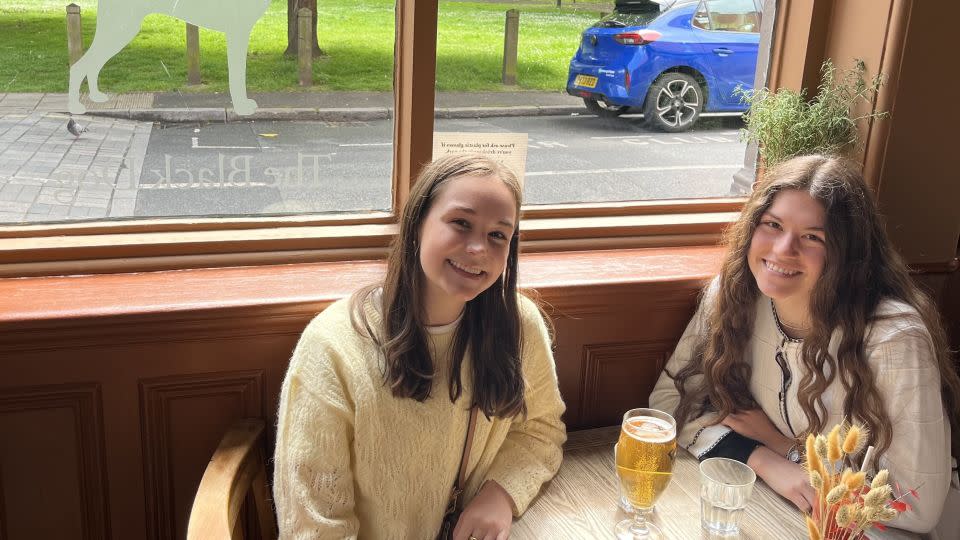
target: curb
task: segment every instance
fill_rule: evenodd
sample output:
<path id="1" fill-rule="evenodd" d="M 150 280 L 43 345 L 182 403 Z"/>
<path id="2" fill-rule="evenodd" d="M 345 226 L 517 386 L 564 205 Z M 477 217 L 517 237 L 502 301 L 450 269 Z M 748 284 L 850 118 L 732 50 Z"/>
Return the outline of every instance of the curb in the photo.
<path id="1" fill-rule="evenodd" d="M 389 119 L 393 117 L 393 108 L 374 107 L 370 108 L 258 108 L 252 115 L 240 116 L 231 108 L 180 108 L 158 109 L 114 109 L 88 110 L 86 115 L 144 121 L 171 123 L 214 122 L 222 123 L 255 120 L 282 121 L 326 121 L 333 122 L 366 121 Z M 579 114 L 589 114 L 582 105 L 549 105 L 539 106 L 526 106 L 496 107 L 459 107 L 439 108 L 435 110 L 435 118 L 452 119 L 535 116 L 549 116 Z"/>

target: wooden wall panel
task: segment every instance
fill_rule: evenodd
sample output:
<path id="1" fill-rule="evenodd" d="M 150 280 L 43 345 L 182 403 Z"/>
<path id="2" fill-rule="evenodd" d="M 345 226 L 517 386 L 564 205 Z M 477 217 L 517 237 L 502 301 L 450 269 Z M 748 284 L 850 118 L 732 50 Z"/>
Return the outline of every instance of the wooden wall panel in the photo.
<path id="1" fill-rule="evenodd" d="M 954 4 L 942 1 L 916 0 L 910 2 L 909 27 L 902 52 L 896 100 L 888 125 L 890 132 L 882 153 L 883 158 L 879 194 L 881 207 L 887 218 L 887 231 L 904 258 L 911 264 L 947 264 L 955 258 L 960 237 L 960 213 L 957 209 L 960 198 L 960 174 L 957 169 L 955 128 L 960 124 L 960 107 L 942 107 L 938 100 L 930 99 L 930 81 L 935 79 L 937 88 L 948 89 L 946 93 L 954 101 L 960 87 L 960 70 L 955 69 L 955 61 L 944 63 L 943 47 L 956 30 L 955 17 L 945 15 L 955 10 Z M 949 64 L 953 69 L 944 69 Z"/>
<path id="2" fill-rule="evenodd" d="M 578 417 L 583 425 L 616 425 L 621 419 L 624 411 L 641 406 L 646 406 L 649 395 L 675 343 L 668 341 L 651 340 L 584 346 L 583 363 L 583 382 L 581 386 L 580 413 Z"/>
<path id="3" fill-rule="evenodd" d="M 101 328 L 105 333 L 98 339 L 95 334 L 101 332 L 86 325 L 88 321 L 76 321 L 83 334 L 60 333 L 71 321 L 60 321 L 56 330 L 33 330 L 20 335 L 24 340 L 0 343 L 0 364 L 4 365 L 0 385 L 0 393 L 28 385 L 97 381 L 102 389 L 104 431 L 106 435 L 108 494 L 113 538 L 120 540 L 148 538 L 146 511 L 156 507 L 147 501 L 145 456 L 149 449 L 143 442 L 141 382 L 161 381 L 168 377 L 178 380 L 215 374 L 228 376 L 247 371 L 262 372 L 260 391 L 262 408 L 254 415 L 268 419 L 268 440 L 272 441 L 272 425 L 280 386 L 288 360 L 299 335 L 316 311 L 310 308 L 295 310 L 298 314 L 291 317 L 288 307 L 270 309 L 260 306 L 252 309 L 249 316 L 232 317 L 227 309 L 220 325 L 194 324 L 195 318 L 157 314 L 158 321 L 150 321 L 148 317 L 139 318 L 140 324 L 118 324 Z M 177 531 L 177 507 L 184 516 L 202 471 L 217 439 L 239 414 L 215 416 L 230 405 L 217 402 L 210 412 L 204 404 L 188 414 L 174 407 L 172 422 L 174 435 L 189 432 L 196 416 L 197 432 L 215 442 L 206 444 L 210 448 L 188 447 L 189 458 L 173 456 L 174 463 L 193 463 L 192 467 L 177 466 L 170 483 L 177 506 L 168 504 L 169 531 Z M 43 506 L 33 506 L 30 519 L 41 519 L 47 514 Z M 81 536 L 61 536 L 56 538 L 73 539 Z M 213 319 L 208 312 L 201 319 Z"/>
<path id="4" fill-rule="evenodd" d="M 566 297 L 544 294 L 555 327 L 555 353 L 560 389 L 568 409 L 564 417 L 568 429 L 585 429 L 618 423 L 623 411 L 644 404 L 666 358 L 672 351 L 694 310 L 703 281 L 694 281 L 677 287 L 655 287 L 648 291 L 636 286 L 604 294 L 582 295 L 582 305 L 571 304 L 572 295 Z M 629 384 L 617 379 L 618 375 L 631 376 Z"/>
<path id="5" fill-rule="evenodd" d="M 106 475 L 106 456 L 104 445 L 100 387 L 96 384 L 80 384 L 5 388 L 0 391 L 0 518 L 0 532 L 3 538 L 11 540 L 32 540 L 38 538 L 67 538 L 102 539 L 110 537 Z"/>
<path id="6" fill-rule="evenodd" d="M 171 539 L 184 537 L 190 508 L 202 474 L 226 427 L 241 418 L 266 416 L 263 395 L 263 370 L 238 372 L 227 372 L 146 379 L 140 382 L 146 497 L 147 521 L 147 539 Z"/>

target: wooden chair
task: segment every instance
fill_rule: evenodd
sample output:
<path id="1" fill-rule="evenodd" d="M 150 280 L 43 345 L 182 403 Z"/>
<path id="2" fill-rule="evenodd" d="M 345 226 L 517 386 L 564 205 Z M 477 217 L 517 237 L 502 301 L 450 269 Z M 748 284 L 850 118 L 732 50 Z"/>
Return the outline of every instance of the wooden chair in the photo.
<path id="1" fill-rule="evenodd" d="M 190 515 L 187 534 L 187 540 L 212 540 L 243 539 L 243 524 L 238 522 L 240 509 L 248 493 L 252 492 L 262 539 L 275 540 L 277 536 L 274 516 L 269 500 L 263 447 L 264 421 L 260 419 L 244 419 L 231 426 L 222 439 L 203 475 Z"/>

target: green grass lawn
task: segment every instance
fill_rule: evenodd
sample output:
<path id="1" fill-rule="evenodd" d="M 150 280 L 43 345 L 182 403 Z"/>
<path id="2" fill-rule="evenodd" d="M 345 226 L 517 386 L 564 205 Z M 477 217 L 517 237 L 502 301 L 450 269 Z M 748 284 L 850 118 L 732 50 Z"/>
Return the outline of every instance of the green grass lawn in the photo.
<path id="1" fill-rule="evenodd" d="M 521 10 L 518 69 L 519 86 L 524 89 L 561 90 L 565 87 L 568 61 L 576 49 L 581 31 L 597 19 L 598 11 L 583 9 L 568 1 L 558 10 L 553 0 L 532 0 L 522 3 L 499 3 L 440 1 L 438 28 L 437 89 L 447 91 L 511 90 L 500 84 L 505 10 L 513 7 Z M 387 91 L 391 89 L 394 39 L 394 0 L 319 0 L 319 43 L 328 56 L 315 60 L 313 91 L 336 90 Z M 202 87 L 186 87 L 185 31 L 183 22 L 165 15 L 148 15 L 138 36 L 106 65 L 100 76 L 100 88 L 109 93 L 145 91 L 183 91 L 222 92 L 228 89 L 225 39 L 222 33 L 200 29 Z M 68 59 L 66 42 L 65 3 L 48 0 L 1 0 L 0 19 L 0 92 L 66 92 L 68 83 Z M 296 60 L 282 56 L 286 45 L 286 0 L 274 0 L 252 32 L 247 62 L 247 85 L 250 92 L 298 90 Z M 96 0 L 72 0 L 81 6 L 84 45 L 90 45 L 96 28 Z"/>

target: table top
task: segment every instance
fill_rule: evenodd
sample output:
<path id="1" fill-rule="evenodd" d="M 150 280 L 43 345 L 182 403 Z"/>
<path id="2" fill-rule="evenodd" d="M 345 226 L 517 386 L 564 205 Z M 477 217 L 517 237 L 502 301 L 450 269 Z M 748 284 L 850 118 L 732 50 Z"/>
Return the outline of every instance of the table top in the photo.
<path id="1" fill-rule="evenodd" d="M 565 456 L 557 476 L 546 485 L 539 497 L 521 518 L 515 521 L 511 530 L 511 539 L 531 539 L 590 539 L 613 538 L 616 523 L 628 517 L 617 505 L 618 483 L 615 472 L 613 447 L 619 434 L 619 425 L 570 433 L 564 449 Z M 656 504 L 651 521 L 657 525 L 668 539 L 682 539 L 707 538 L 700 528 L 699 473 L 697 460 L 683 449 L 679 449 L 671 482 Z M 801 512 L 758 479 L 741 521 L 741 539 L 807 539 L 806 526 Z"/>

